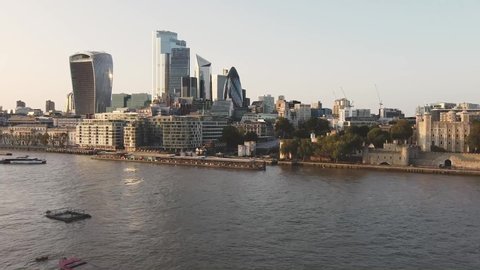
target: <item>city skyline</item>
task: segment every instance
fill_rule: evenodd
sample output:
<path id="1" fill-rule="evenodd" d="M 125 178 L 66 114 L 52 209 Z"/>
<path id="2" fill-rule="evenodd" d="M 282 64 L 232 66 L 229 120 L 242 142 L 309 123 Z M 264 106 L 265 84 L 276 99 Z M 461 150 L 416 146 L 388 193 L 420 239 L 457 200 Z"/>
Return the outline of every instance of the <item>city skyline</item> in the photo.
<path id="1" fill-rule="evenodd" d="M 164 29 L 178 33 L 189 45 L 191 56 L 197 54 L 204 56 L 212 62 L 212 74 L 219 74 L 224 67 L 236 66 L 242 75 L 242 84 L 254 100 L 263 94 L 281 95 L 307 103 L 319 100 L 327 107 L 332 107 L 334 99 L 344 97 L 354 101 L 357 108 L 369 108 L 376 112 L 379 101 L 374 84 L 378 85 L 380 99 L 385 107 L 402 109 L 409 116 L 413 115 L 416 106 L 437 101 L 478 103 L 479 80 L 476 75 L 480 61 L 478 50 L 480 39 L 471 33 L 480 22 L 476 16 L 480 3 L 465 1 L 446 2 L 440 1 L 385 3 L 374 1 L 323 1 L 317 2 L 305 1 L 301 4 L 287 3 L 256 2 L 228 3 L 208 1 L 204 3 L 189 2 L 190 9 L 184 10 L 185 3 L 155 2 L 100 2 L 98 11 L 91 11 L 91 20 L 80 23 L 81 11 L 75 13 L 69 12 L 69 4 L 59 1 L 27 1 L 21 3 L 9 2 L 0 12 L 0 30 L 5 39 L 0 57 L 0 72 L 4 75 L 0 81 L 1 105 L 5 109 L 13 109 L 16 100 L 24 100 L 31 108 L 43 108 L 46 100 L 53 100 L 59 108 L 64 108 L 67 94 L 72 91 L 67 57 L 79 51 L 96 50 L 108 52 L 115 58 L 116 66 L 113 93 L 129 92 L 151 92 L 151 43 L 148 38 L 152 31 Z M 221 15 L 232 9 L 239 11 L 230 18 L 201 15 L 214 6 Z M 99 10 L 111 9 L 112 17 L 107 20 Z M 190 21 L 176 16 L 182 10 Z M 200 32 L 194 23 L 201 20 L 203 26 Z M 159 17 L 156 10 L 169 10 Z M 48 61 L 32 61 L 31 59 L 43 60 L 48 55 Z M 89 9 L 87 4 L 79 9 Z M 221 23 L 229 18 L 227 25 Z"/>

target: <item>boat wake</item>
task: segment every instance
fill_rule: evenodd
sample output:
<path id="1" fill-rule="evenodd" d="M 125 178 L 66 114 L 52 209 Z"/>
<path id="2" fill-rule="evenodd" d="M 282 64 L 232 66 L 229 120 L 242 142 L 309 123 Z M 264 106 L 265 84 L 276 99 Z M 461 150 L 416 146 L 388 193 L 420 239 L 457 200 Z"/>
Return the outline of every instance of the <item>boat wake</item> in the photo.
<path id="1" fill-rule="evenodd" d="M 128 179 L 124 179 L 125 186 L 126 185 L 136 185 L 142 182 L 143 182 L 143 178 L 126 178 Z"/>

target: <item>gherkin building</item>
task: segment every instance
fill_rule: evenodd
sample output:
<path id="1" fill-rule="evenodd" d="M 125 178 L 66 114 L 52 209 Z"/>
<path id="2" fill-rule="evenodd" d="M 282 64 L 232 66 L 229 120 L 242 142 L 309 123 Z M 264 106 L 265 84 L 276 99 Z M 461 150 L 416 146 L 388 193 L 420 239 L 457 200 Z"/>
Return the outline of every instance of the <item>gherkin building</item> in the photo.
<path id="1" fill-rule="evenodd" d="M 239 76 L 235 68 L 236 67 L 231 67 L 229 71 L 228 72 L 226 81 L 224 87 L 224 99 L 227 100 L 229 99 L 232 100 L 234 107 L 238 108 L 243 106 L 243 101 L 242 88 Z"/>

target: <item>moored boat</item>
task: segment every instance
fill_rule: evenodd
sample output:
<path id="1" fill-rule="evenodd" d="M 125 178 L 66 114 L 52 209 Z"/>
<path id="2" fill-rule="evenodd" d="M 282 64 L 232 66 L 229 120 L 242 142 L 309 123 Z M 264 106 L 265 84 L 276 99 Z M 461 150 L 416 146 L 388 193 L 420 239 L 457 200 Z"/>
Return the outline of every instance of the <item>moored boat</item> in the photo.
<path id="1" fill-rule="evenodd" d="M 5 164 L 46 164 L 46 159 L 32 158 L 28 156 L 22 156 L 24 157 L 7 158 L 0 160 L 0 163 Z"/>

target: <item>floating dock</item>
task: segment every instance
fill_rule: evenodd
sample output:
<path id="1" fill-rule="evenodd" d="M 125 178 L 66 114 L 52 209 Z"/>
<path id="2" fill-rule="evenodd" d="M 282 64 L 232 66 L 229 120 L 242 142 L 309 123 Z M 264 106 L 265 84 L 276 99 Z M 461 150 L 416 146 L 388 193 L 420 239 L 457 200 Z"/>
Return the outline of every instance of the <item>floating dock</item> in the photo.
<path id="1" fill-rule="evenodd" d="M 45 216 L 48 218 L 63 221 L 67 223 L 69 223 L 75 221 L 91 218 L 91 215 L 84 212 L 86 211 L 82 210 L 69 208 L 60 208 L 62 209 L 50 210 L 46 211 Z"/>
<path id="2" fill-rule="evenodd" d="M 92 159 L 103 160 L 126 161 L 140 162 L 169 165 L 190 166 L 220 168 L 235 169 L 258 170 L 265 170 L 266 166 L 266 161 L 255 159 L 241 159 L 229 158 L 207 157 L 200 156 L 194 157 L 186 157 L 171 155 L 152 154 L 144 153 L 137 153 L 135 154 L 106 154 L 93 156 Z"/>

